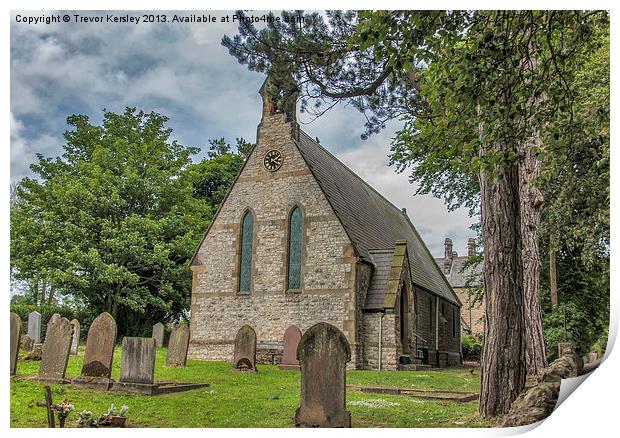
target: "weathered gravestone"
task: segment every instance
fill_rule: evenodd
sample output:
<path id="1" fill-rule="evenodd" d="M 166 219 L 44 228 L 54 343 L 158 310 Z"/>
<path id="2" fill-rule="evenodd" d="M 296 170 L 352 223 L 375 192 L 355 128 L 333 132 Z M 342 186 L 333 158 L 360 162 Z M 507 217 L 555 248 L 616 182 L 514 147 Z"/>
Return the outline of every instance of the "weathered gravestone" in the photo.
<path id="1" fill-rule="evenodd" d="M 55 324 L 61 319 L 61 315 L 57 313 L 56 313 L 52 315 L 47 323 L 46 328 L 46 338 L 51 328 L 54 324 Z"/>
<path id="2" fill-rule="evenodd" d="M 189 327 L 186 325 L 178 324 L 173 329 L 170 335 L 166 359 L 166 366 L 185 366 L 186 362 L 190 336 Z"/>
<path id="3" fill-rule="evenodd" d="M 162 323 L 158 323 L 154 325 L 153 324 L 152 334 L 152 338 L 155 339 L 156 345 L 156 347 L 162 347 L 163 345 L 164 333 L 164 326 Z"/>
<path id="4" fill-rule="evenodd" d="M 71 348 L 71 354 L 74 355 L 78 355 L 78 350 L 80 335 L 80 324 L 78 320 L 74 319 L 70 322 L 74 328 L 73 333 Z"/>
<path id="5" fill-rule="evenodd" d="M 20 345 L 23 350 L 27 352 L 28 352 L 32 351 L 34 345 L 34 341 L 26 334 L 22 334 L 21 336 Z"/>
<path id="6" fill-rule="evenodd" d="M 40 343 L 41 327 L 41 315 L 38 311 L 34 311 L 29 313 L 28 318 L 28 336 L 33 340 L 34 344 Z"/>
<path id="7" fill-rule="evenodd" d="M 281 363 L 279 365 L 279 369 L 284 370 L 293 370 L 300 371 L 300 365 L 296 355 L 297 351 L 297 348 L 302 336 L 300 329 L 296 325 L 292 325 L 285 331 L 284 338 L 284 349 Z"/>
<path id="8" fill-rule="evenodd" d="M 346 364 L 351 358 L 350 346 L 344 334 L 334 326 L 321 322 L 311 327 L 302 337 L 297 350 L 297 355 L 301 368 L 301 406 L 296 410 L 295 421 L 296 426 L 311 427 L 351 427 L 351 415 L 346 409 Z"/>
<path id="9" fill-rule="evenodd" d="M 16 374 L 17 363 L 19 350 L 20 340 L 22 327 L 20 317 L 15 313 L 11 312 L 10 315 L 10 375 L 12 376 Z"/>
<path id="10" fill-rule="evenodd" d="M 117 331 L 117 327 L 113 317 L 109 313 L 105 312 L 97 316 L 90 326 L 88 332 L 81 375 L 72 381 L 73 384 L 87 386 L 109 388 L 112 364 Z"/>
<path id="11" fill-rule="evenodd" d="M 152 338 L 124 337 L 122 344 L 122 355 L 120 369 L 120 383 L 154 384 L 154 379 L 155 357 L 156 349 L 155 340 Z"/>
<path id="12" fill-rule="evenodd" d="M 64 379 L 70 351 L 73 329 L 69 320 L 65 318 L 60 318 L 55 322 L 49 323 L 46 332 L 46 336 L 42 350 L 42 357 L 39 372 L 39 380 L 57 383 L 67 383 Z"/>
<path id="13" fill-rule="evenodd" d="M 253 328 L 248 325 L 245 325 L 240 328 L 235 338 L 234 351 L 233 368 L 238 371 L 256 372 L 256 347 L 257 341 L 256 334 Z"/>

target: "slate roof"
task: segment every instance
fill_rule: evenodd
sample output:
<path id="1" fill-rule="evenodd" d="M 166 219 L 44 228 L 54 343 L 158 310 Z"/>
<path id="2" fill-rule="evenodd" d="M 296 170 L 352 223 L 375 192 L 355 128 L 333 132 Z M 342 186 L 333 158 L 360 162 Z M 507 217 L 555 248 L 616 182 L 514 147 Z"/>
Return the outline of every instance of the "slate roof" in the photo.
<path id="1" fill-rule="evenodd" d="M 406 214 L 392 204 L 307 134 L 300 130 L 300 139 L 298 147 L 303 157 L 346 231 L 360 257 L 369 263 L 374 264 L 371 250 L 394 248 L 396 240 L 406 239 L 413 283 L 457 305 L 461 304 Z"/>
<path id="2" fill-rule="evenodd" d="M 468 258 L 467 256 L 456 256 L 458 257 L 453 257 L 450 272 L 445 275 L 448 281 L 453 288 L 462 287 L 466 287 L 466 283 L 467 279 L 470 274 L 480 274 L 482 271 L 482 264 L 467 268 L 464 272 L 461 272 L 463 265 Z M 435 260 L 438 266 L 443 270 L 444 258 L 436 258 Z"/>
<path id="3" fill-rule="evenodd" d="M 366 297 L 364 305 L 364 309 L 371 310 L 383 310 L 389 275 L 393 258 L 394 249 L 378 250 L 370 250 L 369 252 L 375 265 Z"/>

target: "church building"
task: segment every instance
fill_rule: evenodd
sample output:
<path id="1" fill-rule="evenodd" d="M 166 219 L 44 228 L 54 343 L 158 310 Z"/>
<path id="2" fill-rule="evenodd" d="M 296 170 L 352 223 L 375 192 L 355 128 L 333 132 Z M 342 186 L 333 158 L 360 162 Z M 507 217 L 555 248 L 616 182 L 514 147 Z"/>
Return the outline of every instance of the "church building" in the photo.
<path id="1" fill-rule="evenodd" d="M 345 335 L 351 347 L 352 359 L 348 366 L 353 369 L 394 370 L 429 366 L 446 366 L 460 363 L 460 302 L 414 227 L 407 213 L 392 204 L 301 129 L 296 121 L 295 98 L 285 101 L 272 98 L 265 85 L 261 89 L 263 112 L 255 146 L 205 233 L 190 264 L 193 273 L 189 356 L 197 359 L 232 360 L 236 332 L 246 323 L 256 330 L 259 358 L 269 362 L 278 362 L 283 346 L 283 334 L 293 324 L 303 332 L 316 323 L 327 322 L 339 328 Z"/>

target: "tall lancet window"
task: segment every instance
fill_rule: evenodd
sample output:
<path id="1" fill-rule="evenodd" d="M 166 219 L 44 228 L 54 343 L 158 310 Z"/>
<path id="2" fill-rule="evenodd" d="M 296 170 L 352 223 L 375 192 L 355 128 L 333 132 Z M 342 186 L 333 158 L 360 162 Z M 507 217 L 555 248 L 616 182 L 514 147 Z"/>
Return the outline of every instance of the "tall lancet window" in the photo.
<path id="1" fill-rule="evenodd" d="M 289 218 L 289 241 L 288 264 L 288 289 L 293 289 L 297 290 L 301 288 L 301 267 L 303 231 L 303 213 L 299 207 L 295 207 L 292 211 Z"/>
<path id="2" fill-rule="evenodd" d="M 239 275 L 239 293 L 250 293 L 252 280 L 252 257 L 253 235 L 253 214 L 249 211 L 244 214 L 242 221 L 241 238 L 241 251 Z"/>

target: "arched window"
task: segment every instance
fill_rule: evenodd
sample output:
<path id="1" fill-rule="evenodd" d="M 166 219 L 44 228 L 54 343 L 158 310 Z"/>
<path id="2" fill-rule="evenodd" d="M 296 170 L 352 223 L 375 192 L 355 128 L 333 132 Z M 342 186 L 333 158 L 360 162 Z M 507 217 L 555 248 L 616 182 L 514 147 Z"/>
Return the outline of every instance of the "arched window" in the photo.
<path id="1" fill-rule="evenodd" d="M 289 240 L 288 263 L 288 289 L 301 289 L 301 268 L 303 229 L 303 213 L 299 207 L 295 207 L 291 212 L 289 219 Z"/>
<path id="2" fill-rule="evenodd" d="M 253 214 L 249 211 L 244 214 L 242 221 L 241 238 L 241 250 L 239 276 L 239 293 L 250 293 L 252 278 L 252 256 L 253 234 Z"/>

